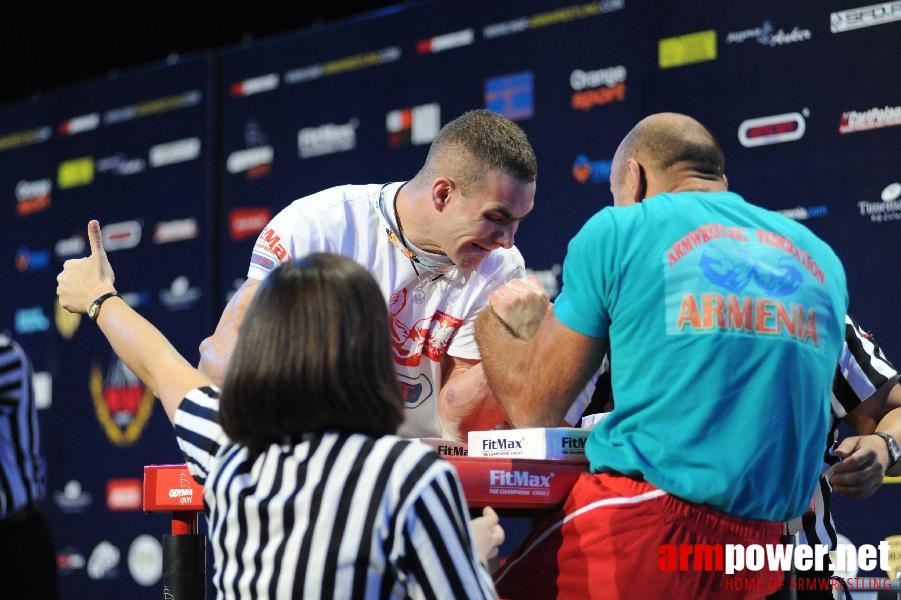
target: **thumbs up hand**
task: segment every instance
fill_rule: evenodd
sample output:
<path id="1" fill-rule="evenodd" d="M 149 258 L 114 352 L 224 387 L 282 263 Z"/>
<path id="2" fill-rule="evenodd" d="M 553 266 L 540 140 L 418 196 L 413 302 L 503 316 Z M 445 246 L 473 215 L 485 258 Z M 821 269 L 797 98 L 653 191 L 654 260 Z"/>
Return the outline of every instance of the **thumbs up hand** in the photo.
<path id="1" fill-rule="evenodd" d="M 63 265 L 63 269 L 57 277 L 57 294 L 60 305 L 71 312 L 86 313 L 91 303 L 100 296 L 109 292 L 115 292 L 114 283 L 115 277 L 103 246 L 101 230 L 97 220 L 91 220 L 88 224 L 88 236 L 91 252 L 89 256 L 84 258 L 67 260 Z"/>

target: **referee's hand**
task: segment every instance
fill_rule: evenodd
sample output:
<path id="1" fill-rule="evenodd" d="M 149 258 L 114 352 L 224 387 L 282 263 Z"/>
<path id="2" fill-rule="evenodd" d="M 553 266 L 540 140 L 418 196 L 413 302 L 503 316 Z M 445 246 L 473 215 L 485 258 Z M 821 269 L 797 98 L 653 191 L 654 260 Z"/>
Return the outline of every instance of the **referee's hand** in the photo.
<path id="1" fill-rule="evenodd" d="M 67 260 L 63 265 L 63 269 L 57 277 L 57 295 L 61 306 L 71 312 L 86 313 L 92 302 L 97 298 L 109 292 L 115 292 L 115 277 L 103 246 L 101 229 L 97 220 L 90 220 L 87 230 L 90 247 L 90 255 L 84 258 Z"/>
<path id="2" fill-rule="evenodd" d="M 485 507 L 481 517 L 470 520 L 470 526 L 481 561 L 487 566 L 489 559 L 494 558 L 498 553 L 500 545 L 504 542 L 505 534 L 503 529 L 499 522 L 499 518 L 496 512 L 490 507 Z"/>
<path id="3" fill-rule="evenodd" d="M 887 450 L 883 439 L 874 435 L 846 437 L 835 450 L 835 455 L 842 459 L 832 467 L 829 481 L 833 491 L 854 498 L 868 498 L 881 486 L 887 466 Z"/>

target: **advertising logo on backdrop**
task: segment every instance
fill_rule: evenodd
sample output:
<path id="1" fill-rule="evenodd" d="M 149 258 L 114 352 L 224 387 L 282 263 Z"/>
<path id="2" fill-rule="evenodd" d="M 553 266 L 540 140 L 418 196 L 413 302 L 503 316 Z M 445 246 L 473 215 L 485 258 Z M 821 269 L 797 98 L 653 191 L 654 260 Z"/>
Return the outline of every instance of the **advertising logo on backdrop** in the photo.
<path id="1" fill-rule="evenodd" d="M 199 233 L 199 228 L 196 218 L 191 217 L 159 222 L 155 225 L 152 239 L 153 243 L 158 245 L 171 243 L 193 239 L 198 237 Z"/>
<path id="2" fill-rule="evenodd" d="M 430 54 L 458 48 L 470 45 L 474 43 L 475 36 L 473 28 L 469 28 L 461 30 L 443 34 L 420 40 L 416 43 L 416 50 L 418 54 Z"/>
<path id="3" fill-rule="evenodd" d="M 872 223 L 893 222 L 901 220 L 901 182 L 892 182 L 885 187 L 882 192 L 879 200 L 868 200 L 858 201 L 857 203 L 861 216 L 868 217 Z"/>
<path id="4" fill-rule="evenodd" d="M 272 217 L 271 209 L 267 207 L 239 207 L 230 211 L 228 216 L 229 228 L 229 233 L 232 240 L 236 242 L 251 238 L 256 237 L 270 221 Z"/>
<path id="5" fill-rule="evenodd" d="M 901 20 L 901 1 L 893 1 L 858 7 L 831 13 L 830 18 L 831 33 L 837 33 L 880 25 Z"/>
<path id="6" fill-rule="evenodd" d="M 202 91 L 194 89 L 181 93 L 153 99 L 143 102 L 114 108 L 106 111 L 103 116 L 103 124 L 108 125 L 117 124 L 135 119 L 164 113 L 200 105 L 202 98 Z"/>
<path id="7" fill-rule="evenodd" d="M 806 131 L 806 122 L 805 117 L 809 115 L 809 110 L 805 107 L 800 113 L 796 112 L 752 118 L 741 122 L 738 128 L 738 139 L 742 146 L 749 148 L 773 144 L 796 141 L 802 138 Z"/>
<path id="8" fill-rule="evenodd" d="M 69 237 L 58 240 L 54 245 L 54 249 L 57 259 L 62 260 L 74 257 L 84 256 L 86 247 L 85 239 L 82 234 L 76 233 Z"/>
<path id="9" fill-rule="evenodd" d="M 258 122 L 254 119 L 249 119 L 244 125 L 244 149 L 235 151 L 228 155 L 226 162 L 227 173 L 234 174 L 244 173 L 248 180 L 258 179 L 271 173 L 274 156 L 274 149 L 269 143 L 268 137 L 262 130 Z"/>
<path id="10" fill-rule="evenodd" d="M 42 126 L 32 129 L 26 130 L 0 135 L 0 152 L 8 150 L 36 144 L 44 142 L 48 140 L 52 137 L 52 128 L 49 126 Z"/>
<path id="11" fill-rule="evenodd" d="M 143 506 L 143 493 L 142 480 L 135 478 L 121 478 L 108 480 L 106 490 L 106 506 L 111 511 L 140 511 Z"/>
<path id="12" fill-rule="evenodd" d="M 94 112 L 86 114 L 72 117 L 59 123 L 57 127 L 57 131 L 60 136 L 69 136 L 81 133 L 92 131 L 98 128 L 100 124 L 100 112 Z"/>
<path id="13" fill-rule="evenodd" d="M 191 308 L 201 296 L 201 291 L 199 287 L 191 285 L 190 281 L 187 276 L 181 275 L 174 278 L 169 287 L 159 291 L 160 300 L 166 308 L 173 311 Z"/>
<path id="14" fill-rule="evenodd" d="M 52 397 L 53 377 L 51 373 L 47 371 L 35 371 L 32 376 L 32 383 L 35 405 L 38 410 L 46 410 L 52 407 Z"/>
<path id="15" fill-rule="evenodd" d="M 23 217 L 46 210 L 50 207 L 51 203 L 52 182 L 50 178 L 46 178 L 32 181 L 25 180 L 21 180 L 16 184 L 15 193 L 17 202 L 16 207 L 16 212 L 18 216 Z"/>
<path id="16" fill-rule="evenodd" d="M 146 170 L 146 161 L 140 157 L 129 157 L 125 153 L 119 152 L 115 154 L 97 159 L 96 164 L 97 173 L 102 174 L 110 173 L 119 176 L 127 176 L 137 174 Z"/>
<path id="17" fill-rule="evenodd" d="M 105 580 L 114 579 L 119 576 L 118 567 L 120 562 L 121 554 L 120 550 L 109 541 L 103 540 L 93 549 L 87 562 L 87 566 L 86 570 L 89 578 L 96 580 Z"/>
<path id="18" fill-rule="evenodd" d="M 801 221 L 828 216 L 828 206 L 824 205 L 815 205 L 813 206 L 798 206 L 793 208 L 777 210 L 779 213 L 789 218 L 797 221 Z"/>
<path id="19" fill-rule="evenodd" d="M 573 177 L 580 183 L 607 183 L 610 179 L 612 160 L 591 160 L 584 154 L 579 154 L 574 161 L 572 168 Z"/>
<path id="20" fill-rule="evenodd" d="M 32 271 L 44 271 L 49 267 L 50 259 L 50 249 L 30 249 L 24 246 L 20 246 L 17 250 L 14 262 L 17 270 L 21 273 Z"/>
<path id="21" fill-rule="evenodd" d="M 313 64 L 291 70 L 284 73 L 283 82 L 287 85 L 297 84 L 329 76 L 368 68 L 390 63 L 399 60 L 403 54 L 400 46 L 392 46 L 377 50 L 344 57 L 322 63 Z"/>
<path id="22" fill-rule="evenodd" d="M 70 480 L 65 485 L 62 491 L 58 490 L 53 492 L 54 501 L 60 511 L 67 514 L 75 514 L 84 512 L 92 505 L 92 495 L 83 489 L 81 483 L 77 480 Z"/>
<path id="23" fill-rule="evenodd" d="M 779 46 L 807 41 L 813 37 L 810 30 L 794 26 L 789 32 L 781 28 L 776 29 L 770 21 L 765 21 L 761 26 L 727 33 L 725 41 L 728 44 L 741 44 L 751 40 L 755 41 L 761 45 L 771 47 Z"/>
<path id="24" fill-rule="evenodd" d="M 110 442 L 117 446 L 124 447 L 130 446 L 139 439 L 152 413 L 154 397 L 152 391 L 143 386 L 136 375 L 114 354 L 104 374 L 101 361 L 95 360 L 92 365 L 89 380 L 89 387 L 98 421 Z"/>
<path id="25" fill-rule="evenodd" d="M 134 580 L 142 586 L 153 586 L 160 580 L 162 573 L 162 548 L 160 543 L 155 537 L 148 535 L 140 535 L 133 540 L 129 547 L 127 555 L 127 561 L 129 572 Z"/>
<path id="26" fill-rule="evenodd" d="M 623 9 L 625 5 L 625 0 L 602 0 L 594 2 L 575 4 L 545 12 L 490 24 L 482 28 L 482 34 L 485 39 L 499 38 L 540 28 L 568 23 Z"/>
<path id="27" fill-rule="evenodd" d="M 234 97 L 244 97 L 275 90 L 279 85 L 279 78 L 277 73 L 268 73 L 266 74 L 249 78 L 233 83 L 229 88 L 229 94 Z"/>
<path id="28" fill-rule="evenodd" d="M 513 121 L 518 121 L 528 119 L 534 116 L 534 76 L 532 70 L 515 73 L 486 79 L 484 88 L 485 102 L 485 108 L 502 115 Z"/>
<path id="29" fill-rule="evenodd" d="M 81 314 L 70 312 L 62 307 L 58 302 L 54 302 L 54 321 L 57 330 L 62 337 L 67 340 L 72 338 L 80 325 L 81 319 Z"/>
<path id="30" fill-rule="evenodd" d="M 57 185 L 61 190 L 84 186 L 92 183 L 94 178 L 94 160 L 92 156 L 85 156 L 65 161 L 59 164 L 57 172 Z"/>
<path id="31" fill-rule="evenodd" d="M 136 247 L 141 242 L 142 228 L 142 223 L 137 220 L 130 220 L 121 222 L 106 224 L 102 230 L 102 234 L 104 249 L 108 252 L 129 249 Z"/>
<path id="32" fill-rule="evenodd" d="M 882 108 L 876 107 L 861 111 L 847 111 L 842 113 L 839 124 L 839 133 L 844 134 L 901 125 L 901 106 L 889 106 L 887 105 Z"/>
<path id="33" fill-rule="evenodd" d="M 333 154 L 353 150 L 357 144 L 357 130 L 361 124 L 357 118 L 351 118 L 347 123 L 327 123 L 316 126 L 302 128 L 298 132 L 297 137 L 298 151 L 300 158 L 304 159 Z"/>
<path id="34" fill-rule="evenodd" d="M 86 562 L 84 556 L 73 546 L 68 546 L 56 553 L 57 565 L 61 576 L 67 576 L 77 570 L 84 569 Z"/>
<path id="35" fill-rule="evenodd" d="M 627 68 L 621 65 L 616 65 L 602 68 L 589 70 L 575 69 L 570 74 L 569 81 L 573 94 L 571 100 L 571 107 L 575 110 L 587 111 L 596 106 L 601 106 L 625 101 L 626 91 Z"/>
<path id="36" fill-rule="evenodd" d="M 434 139 L 441 127 L 440 106 L 437 102 L 393 110 L 386 114 L 386 127 L 388 134 L 388 143 L 390 147 L 395 148 L 411 145 L 429 144 Z"/>
<path id="37" fill-rule="evenodd" d="M 159 144 L 150 147 L 148 153 L 149 164 L 153 168 L 161 167 L 194 160 L 200 156 L 201 146 L 201 140 L 197 137 L 191 137 Z"/>
<path id="38" fill-rule="evenodd" d="M 667 69 L 716 60 L 718 55 L 717 46 L 717 35 L 716 30 L 707 30 L 658 40 L 658 64 L 660 69 Z"/>
<path id="39" fill-rule="evenodd" d="M 47 331 L 49 328 L 49 320 L 42 307 L 37 304 L 36 306 L 17 308 L 14 313 L 14 328 L 17 333 L 24 335 Z"/>

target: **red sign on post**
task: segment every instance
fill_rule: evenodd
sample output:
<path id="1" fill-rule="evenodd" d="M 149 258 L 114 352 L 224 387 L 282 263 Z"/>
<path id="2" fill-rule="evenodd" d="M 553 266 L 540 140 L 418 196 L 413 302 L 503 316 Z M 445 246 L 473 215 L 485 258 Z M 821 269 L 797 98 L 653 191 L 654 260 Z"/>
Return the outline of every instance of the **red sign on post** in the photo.
<path id="1" fill-rule="evenodd" d="M 204 507 L 203 502 L 203 488 L 195 482 L 186 466 L 182 465 L 149 465 L 144 467 L 144 512 L 172 511 L 202 511 Z"/>

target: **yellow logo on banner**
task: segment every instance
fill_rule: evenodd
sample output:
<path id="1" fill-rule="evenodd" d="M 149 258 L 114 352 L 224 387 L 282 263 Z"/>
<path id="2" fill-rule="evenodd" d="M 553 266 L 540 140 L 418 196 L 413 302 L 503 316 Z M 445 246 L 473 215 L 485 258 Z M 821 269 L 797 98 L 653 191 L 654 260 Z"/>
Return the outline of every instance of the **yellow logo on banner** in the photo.
<path id="1" fill-rule="evenodd" d="M 57 180 L 59 189 L 66 189 L 91 184 L 94 177 L 94 161 L 92 156 L 84 156 L 61 163 L 58 168 Z"/>
<path id="2" fill-rule="evenodd" d="M 717 60 L 717 38 L 715 30 L 708 30 L 659 40 L 659 68 L 664 69 L 696 63 Z"/>
<path id="3" fill-rule="evenodd" d="M 68 311 L 56 301 L 55 308 L 54 320 L 58 331 L 63 338 L 67 339 L 71 339 L 80 325 L 81 317 L 80 313 L 72 313 Z"/>
<path id="4" fill-rule="evenodd" d="M 51 138 L 51 129 L 46 126 L 34 129 L 16 132 L 6 135 L 0 136 L 0 151 L 2 151 L 43 142 Z"/>

